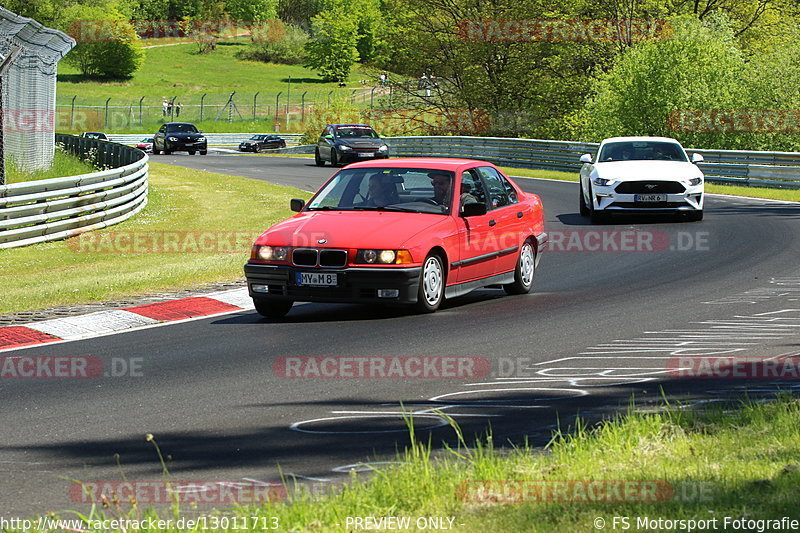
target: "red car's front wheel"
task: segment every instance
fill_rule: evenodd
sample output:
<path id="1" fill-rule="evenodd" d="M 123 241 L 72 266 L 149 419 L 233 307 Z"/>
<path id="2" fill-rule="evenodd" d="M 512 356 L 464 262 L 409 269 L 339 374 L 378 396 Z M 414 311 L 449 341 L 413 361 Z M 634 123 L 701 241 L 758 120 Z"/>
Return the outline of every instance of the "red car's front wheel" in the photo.
<path id="1" fill-rule="evenodd" d="M 420 277 L 418 296 L 418 300 L 416 306 L 416 311 L 424 313 L 431 313 L 436 311 L 441 304 L 444 298 L 444 291 L 445 281 L 444 270 L 441 258 L 437 255 L 433 254 L 427 257 L 423 265 Z"/>

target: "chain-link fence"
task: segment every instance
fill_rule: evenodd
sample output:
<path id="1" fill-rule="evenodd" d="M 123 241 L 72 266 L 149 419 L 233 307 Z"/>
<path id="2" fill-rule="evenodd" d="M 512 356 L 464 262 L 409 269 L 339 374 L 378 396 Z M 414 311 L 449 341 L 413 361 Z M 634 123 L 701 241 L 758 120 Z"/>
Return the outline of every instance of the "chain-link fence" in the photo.
<path id="1" fill-rule="evenodd" d="M 97 130 L 107 132 L 156 131 L 162 123 L 174 121 L 220 125 L 219 131 L 226 130 L 225 125 L 244 122 L 260 122 L 264 131 L 298 132 L 313 109 L 328 108 L 335 103 L 369 109 L 370 104 L 377 105 L 380 94 L 367 87 L 358 89 L 314 90 L 270 92 L 197 93 L 178 96 L 157 93 L 135 97 L 92 98 L 78 95 L 60 94 L 56 107 L 58 112 L 60 131 L 80 132 Z"/>
<path id="2" fill-rule="evenodd" d="M 11 157 L 18 168 L 28 171 L 46 168 L 52 164 L 55 145 L 54 138 L 56 126 L 55 102 L 57 62 L 75 45 L 75 41 L 65 33 L 45 27 L 34 20 L 20 16 L 0 7 L 0 54 L 3 58 L 5 70 L 0 72 L 2 83 L 1 101 L 2 109 L 2 132 L 0 161 Z M 0 174 L 0 183 L 4 182 Z"/>

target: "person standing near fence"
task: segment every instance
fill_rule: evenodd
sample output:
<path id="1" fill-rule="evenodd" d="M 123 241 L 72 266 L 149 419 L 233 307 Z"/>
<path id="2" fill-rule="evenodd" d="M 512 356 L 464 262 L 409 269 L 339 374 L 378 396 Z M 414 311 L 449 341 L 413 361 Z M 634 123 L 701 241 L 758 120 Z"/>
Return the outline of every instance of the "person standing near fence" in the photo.
<path id="1" fill-rule="evenodd" d="M 175 116 L 176 118 L 180 116 L 182 105 L 180 102 L 178 102 L 175 107 Z"/>
<path id="2" fill-rule="evenodd" d="M 169 101 L 166 99 L 165 98 L 162 102 L 162 112 L 163 116 L 167 116 L 169 108 Z"/>

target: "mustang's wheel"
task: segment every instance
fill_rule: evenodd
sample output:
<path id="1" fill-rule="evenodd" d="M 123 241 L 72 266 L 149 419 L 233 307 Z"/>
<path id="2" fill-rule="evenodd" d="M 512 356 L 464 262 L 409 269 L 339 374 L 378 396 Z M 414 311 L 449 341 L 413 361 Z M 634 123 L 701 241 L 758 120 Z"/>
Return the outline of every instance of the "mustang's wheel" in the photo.
<path id="1" fill-rule="evenodd" d="M 194 155 L 195 153 L 195 151 L 194 150 L 190 150 L 188 153 L 190 154 L 188 155 Z"/>
<path id="2" fill-rule="evenodd" d="M 535 275 L 535 253 L 530 242 L 526 241 L 521 248 L 514 276 L 514 283 L 503 285 L 504 290 L 509 294 L 525 294 L 529 293 L 532 287 Z"/>
<path id="3" fill-rule="evenodd" d="M 335 167 L 339 166 L 338 155 L 335 148 L 331 148 L 331 166 Z"/>
<path id="4" fill-rule="evenodd" d="M 579 188 L 580 198 L 579 209 L 580 215 L 585 216 L 589 216 L 590 212 L 589 208 L 586 203 L 583 191 L 582 186 L 579 181 Z"/>
<path id="5" fill-rule="evenodd" d="M 444 287 L 445 281 L 442 261 L 438 255 L 429 255 L 424 262 L 420 276 L 418 299 L 416 306 L 417 311 L 423 313 L 431 313 L 436 311 L 439 307 L 444 298 Z"/>
<path id="6" fill-rule="evenodd" d="M 261 315 L 267 318 L 281 318 L 285 316 L 292 307 L 294 302 L 290 300 L 277 300 L 253 299 L 254 305 L 257 312 Z"/>
<path id="7" fill-rule="evenodd" d="M 323 166 L 325 165 L 325 161 L 321 159 L 320 153 L 318 148 L 316 149 L 315 150 L 315 164 L 318 166 Z"/>
<path id="8" fill-rule="evenodd" d="M 207 150 L 201 150 L 199 151 L 200 155 L 207 155 Z"/>

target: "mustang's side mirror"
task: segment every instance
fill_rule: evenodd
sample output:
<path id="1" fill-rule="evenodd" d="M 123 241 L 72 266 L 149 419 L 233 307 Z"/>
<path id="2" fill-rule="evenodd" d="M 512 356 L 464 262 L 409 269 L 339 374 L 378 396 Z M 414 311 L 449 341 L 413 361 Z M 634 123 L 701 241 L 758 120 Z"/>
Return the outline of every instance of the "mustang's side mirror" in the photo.
<path id="1" fill-rule="evenodd" d="M 326 134 L 328 135 L 324 135 L 323 138 L 328 139 L 332 139 L 334 138 L 332 134 Z"/>
<path id="2" fill-rule="evenodd" d="M 582 156 L 581 154 L 579 161 L 582 163 L 592 163 L 592 158 L 591 154 L 583 154 Z"/>
<path id="3" fill-rule="evenodd" d="M 697 153 L 693 153 L 691 157 L 691 162 L 696 164 L 704 161 L 704 157 L 701 154 Z"/>
<path id="4" fill-rule="evenodd" d="M 470 203 L 462 205 L 462 216 L 464 217 L 481 216 L 487 214 L 487 207 L 485 203 L 475 202 L 477 203 Z"/>
<path id="5" fill-rule="evenodd" d="M 291 199 L 290 203 L 290 207 L 292 211 L 296 212 L 300 212 L 303 208 L 305 204 L 305 200 L 301 199 Z"/>

